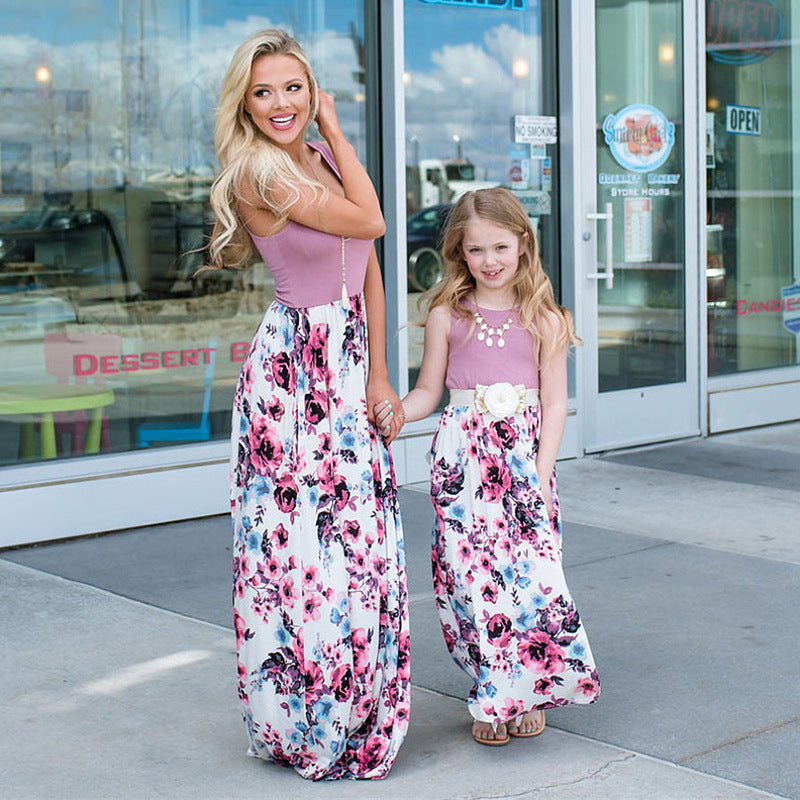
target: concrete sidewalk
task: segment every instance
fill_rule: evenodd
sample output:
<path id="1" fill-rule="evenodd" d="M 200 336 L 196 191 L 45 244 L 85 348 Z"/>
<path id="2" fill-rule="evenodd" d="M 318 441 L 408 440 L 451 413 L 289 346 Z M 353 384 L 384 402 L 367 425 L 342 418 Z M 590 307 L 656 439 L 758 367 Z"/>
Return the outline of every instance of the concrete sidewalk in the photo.
<path id="1" fill-rule="evenodd" d="M 800 625 L 796 612 L 800 598 L 800 488 L 800 423 L 559 464 L 565 531 L 565 566 L 598 662 L 604 692 L 595 706 L 548 711 L 548 730 L 535 740 L 514 740 L 505 748 L 485 748 L 472 743 L 464 701 L 469 682 L 447 655 L 433 607 L 428 554 L 431 516 L 425 485 L 401 490 L 411 595 L 413 705 L 410 734 L 388 779 L 379 783 L 309 783 L 287 770 L 248 758 L 235 692 L 234 642 L 230 625 L 230 528 L 224 516 L 0 553 L 0 714 L 0 798 L 343 798 L 549 798 L 571 800 L 585 798 L 800 798 L 800 696 Z"/>

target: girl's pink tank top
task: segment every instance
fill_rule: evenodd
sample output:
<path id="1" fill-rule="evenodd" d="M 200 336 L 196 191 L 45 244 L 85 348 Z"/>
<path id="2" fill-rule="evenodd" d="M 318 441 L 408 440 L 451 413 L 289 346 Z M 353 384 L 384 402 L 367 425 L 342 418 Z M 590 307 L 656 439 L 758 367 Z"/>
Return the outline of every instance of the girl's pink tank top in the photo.
<path id="1" fill-rule="evenodd" d="M 310 228 L 291 220 L 277 233 L 267 237 L 249 234 L 275 281 L 275 300 L 288 307 L 299 308 L 323 305 L 342 299 L 342 237 Z M 348 296 L 360 294 L 363 290 L 368 259 L 373 241 L 348 238 L 344 242 L 346 286 Z M 336 174 L 340 175 L 329 146 L 322 142 L 314 142 L 309 145 L 317 150 Z"/>
<path id="2" fill-rule="evenodd" d="M 533 338 L 528 330 L 521 328 L 518 317 L 518 308 L 514 308 L 511 327 L 503 336 L 505 345 L 498 349 L 496 335 L 490 348 L 486 344 L 486 339 L 478 341 L 479 326 L 474 323 L 473 313 L 476 307 L 470 302 L 464 302 L 469 314 L 466 318 L 453 313 L 451 317 L 448 362 L 445 382 L 448 389 L 472 389 L 478 384 L 490 385 L 497 382 L 506 382 L 516 385 L 521 384 L 528 388 L 539 388 L 539 373 Z M 500 327 L 509 317 L 509 311 L 481 309 L 481 313 L 490 327 Z"/>

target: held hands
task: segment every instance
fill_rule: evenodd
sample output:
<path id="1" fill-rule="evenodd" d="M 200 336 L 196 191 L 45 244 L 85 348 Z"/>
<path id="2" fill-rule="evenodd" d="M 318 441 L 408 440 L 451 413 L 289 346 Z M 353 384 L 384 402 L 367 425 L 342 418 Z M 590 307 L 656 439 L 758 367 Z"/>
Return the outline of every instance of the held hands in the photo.
<path id="1" fill-rule="evenodd" d="M 548 521 L 552 518 L 553 510 L 553 505 L 551 487 L 549 482 L 546 483 L 542 482 L 541 487 L 543 498 L 545 502 Z"/>
<path id="2" fill-rule="evenodd" d="M 379 432 L 384 438 L 387 445 L 391 443 L 399 433 L 405 421 L 405 414 L 401 400 L 386 379 L 374 379 L 370 378 L 367 385 L 366 396 L 369 420 L 375 424 Z"/>

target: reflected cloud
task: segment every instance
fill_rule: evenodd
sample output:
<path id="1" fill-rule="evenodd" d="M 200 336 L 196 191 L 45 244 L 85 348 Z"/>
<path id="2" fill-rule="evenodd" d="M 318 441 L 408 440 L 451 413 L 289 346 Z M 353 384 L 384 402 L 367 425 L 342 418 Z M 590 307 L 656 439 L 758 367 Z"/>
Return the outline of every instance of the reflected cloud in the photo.
<path id="1" fill-rule="evenodd" d="M 199 25 L 187 35 L 175 25 L 174 33 L 162 19 L 145 18 L 143 35 L 128 36 L 121 51 L 118 31 L 135 28 L 112 14 L 88 28 L 71 28 L 70 35 L 86 31 L 84 40 L 53 43 L 27 35 L 0 35 L 0 111 L 4 120 L 0 125 L 16 138 L 27 138 L 33 145 L 35 191 L 45 190 L 47 179 L 57 188 L 78 189 L 86 180 L 86 168 L 79 177 L 48 175 L 56 151 L 68 158 L 91 160 L 94 185 L 116 185 L 123 170 L 128 181 L 142 182 L 151 171 L 198 169 L 205 172 L 216 167 L 213 142 L 214 115 L 224 74 L 236 47 L 255 31 L 282 24 L 271 17 L 253 15 L 219 25 Z M 342 106 L 342 126 L 361 128 L 358 96 L 364 87 L 356 81 L 360 67 L 354 43 L 348 34 L 325 29 L 303 40 L 322 86 L 335 95 Z M 76 92 L 88 98 L 78 114 L 65 111 L 63 97 Z M 48 70 L 51 78 L 36 85 L 36 70 Z"/>
<path id="2" fill-rule="evenodd" d="M 488 179 L 504 180 L 507 172 L 510 137 L 510 110 L 518 114 L 541 114 L 541 37 L 537 34 L 526 34 L 507 24 L 487 28 L 481 41 L 454 45 L 445 44 L 430 53 L 431 70 L 411 71 L 405 83 L 407 135 L 419 142 L 417 158 L 450 158 L 455 155 L 454 136 L 458 137 L 465 157 L 477 165 L 479 179 L 485 169 Z M 524 62 L 525 71 L 518 65 Z"/>

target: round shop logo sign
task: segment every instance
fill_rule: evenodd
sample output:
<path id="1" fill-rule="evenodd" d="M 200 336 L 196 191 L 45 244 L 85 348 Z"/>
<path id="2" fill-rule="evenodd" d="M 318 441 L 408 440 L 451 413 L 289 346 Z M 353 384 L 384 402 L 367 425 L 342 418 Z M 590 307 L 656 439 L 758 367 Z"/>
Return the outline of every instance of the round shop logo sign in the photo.
<path id="1" fill-rule="evenodd" d="M 634 104 L 624 108 L 615 115 L 610 113 L 603 122 L 603 129 L 605 140 L 615 160 L 625 169 L 637 172 L 650 172 L 660 167 L 668 158 L 674 143 L 674 126 L 661 111 L 654 107 L 642 104 Z"/>

